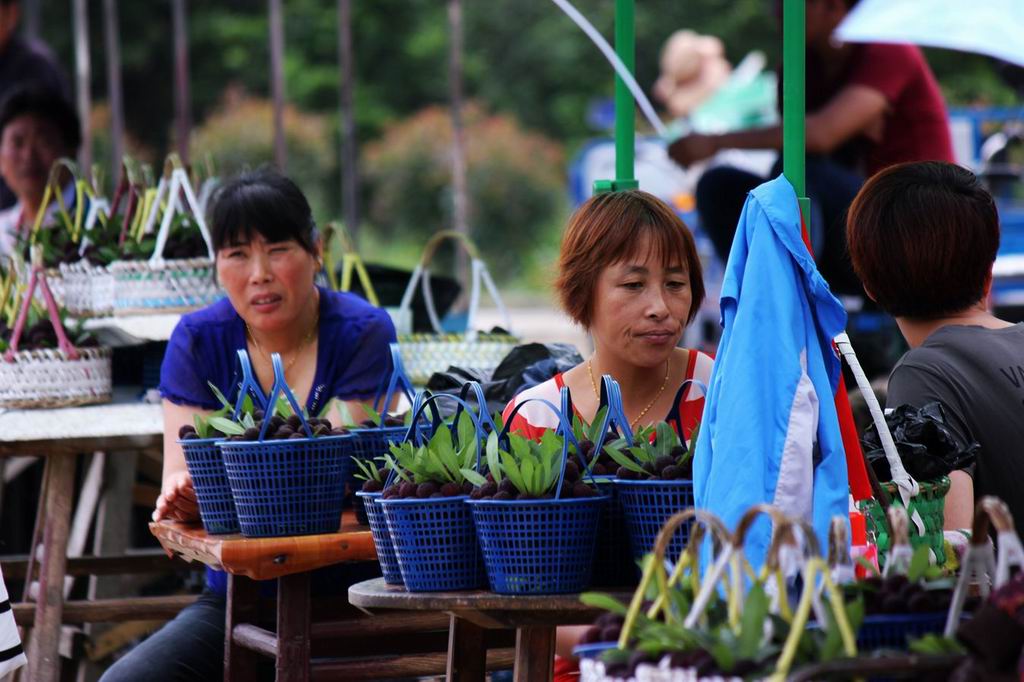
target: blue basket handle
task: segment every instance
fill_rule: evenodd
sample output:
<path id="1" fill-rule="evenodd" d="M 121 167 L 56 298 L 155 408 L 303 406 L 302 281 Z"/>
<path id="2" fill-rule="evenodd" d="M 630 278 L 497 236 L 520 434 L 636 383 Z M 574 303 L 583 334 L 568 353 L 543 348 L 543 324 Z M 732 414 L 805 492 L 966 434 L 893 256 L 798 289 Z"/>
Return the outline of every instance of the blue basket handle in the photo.
<path id="1" fill-rule="evenodd" d="M 607 411 L 605 415 L 597 441 L 594 445 L 595 460 L 601 453 L 610 430 L 614 429 L 615 433 L 629 442 L 633 442 L 633 434 L 628 419 L 625 415 L 621 397 L 621 388 L 611 375 L 606 374 L 601 377 L 600 401 L 598 410 L 607 407 Z"/>
<path id="2" fill-rule="evenodd" d="M 480 383 L 476 381 L 469 381 L 462 385 L 459 396 L 460 400 L 464 402 L 468 400 L 469 394 L 471 391 L 476 399 L 479 407 L 478 414 L 480 422 L 483 427 L 489 427 L 491 432 L 495 432 L 498 430 L 488 411 L 486 398 L 482 387 Z M 455 414 L 453 423 L 457 423 L 460 415 L 464 407 L 460 404 L 457 409 Z"/>
<path id="3" fill-rule="evenodd" d="M 284 376 L 284 370 L 280 355 L 274 352 L 271 357 L 274 373 L 274 384 L 267 402 L 267 410 L 273 410 L 276 406 L 279 396 L 284 395 L 291 406 L 294 413 L 299 416 L 304 430 L 309 438 L 313 438 L 313 433 L 293 393 L 286 383 Z M 263 441 L 270 422 L 269 416 L 263 420 L 258 440 Z"/>
<path id="4" fill-rule="evenodd" d="M 423 412 L 430 406 L 435 415 L 439 412 L 433 405 L 441 398 L 454 401 L 458 404 L 460 411 L 465 410 L 471 419 L 475 428 L 476 436 L 476 461 L 475 470 L 479 471 L 483 447 L 482 442 L 485 436 L 482 423 L 479 418 L 462 398 L 447 393 L 429 394 L 426 390 L 416 396 L 417 409 L 412 414 L 412 423 L 405 439 L 418 447 L 422 436 L 418 427 Z M 457 435 L 457 421 L 451 424 L 452 432 Z M 388 484 L 392 483 L 396 472 L 392 471 L 388 478 Z"/>
<path id="5" fill-rule="evenodd" d="M 574 447 L 582 471 L 594 482 L 590 471 L 580 452 L 580 448 L 566 415 L 572 413 L 572 404 L 569 389 L 563 386 L 560 391 L 560 398 L 561 408 L 557 407 L 548 400 L 541 398 L 528 398 L 517 404 L 509 415 L 498 437 L 499 443 L 508 443 L 509 431 L 515 417 L 526 404 L 533 402 L 544 404 L 554 412 L 558 419 L 558 425 L 554 431 L 563 436 L 562 463 L 555 493 L 556 499 L 560 499 L 566 464 L 568 458 L 570 445 Z"/>
<path id="6" fill-rule="evenodd" d="M 412 403 L 414 392 L 413 386 L 405 371 L 397 342 L 389 344 L 393 368 L 390 376 L 386 375 L 381 378 L 373 403 L 374 410 L 382 415 L 387 413 L 396 394 L 396 390 L 401 390 L 408 400 Z"/>
<path id="7" fill-rule="evenodd" d="M 241 368 L 243 378 L 239 390 L 233 414 L 233 419 L 237 421 L 241 413 L 244 400 L 247 394 L 254 396 L 260 409 L 267 410 L 267 399 L 257 381 L 255 380 L 250 359 L 246 349 L 242 348 L 237 350 L 237 355 Z"/>

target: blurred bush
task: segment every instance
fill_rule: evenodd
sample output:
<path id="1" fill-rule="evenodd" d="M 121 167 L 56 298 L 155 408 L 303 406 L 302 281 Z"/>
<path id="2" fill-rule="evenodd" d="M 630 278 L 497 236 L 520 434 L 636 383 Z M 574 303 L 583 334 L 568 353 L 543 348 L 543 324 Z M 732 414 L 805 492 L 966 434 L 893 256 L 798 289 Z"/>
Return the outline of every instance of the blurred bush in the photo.
<path id="1" fill-rule="evenodd" d="M 273 162 L 273 110 L 271 101 L 250 96 L 238 88 L 230 88 L 218 108 L 193 132 L 190 147 L 191 158 L 196 161 L 212 157 L 218 176 L 225 177 Z M 284 114 L 285 132 L 288 155 L 287 175 L 299 185 L 307 196 L 317 220 L 321 221 L 332 215 L 333 179 L 337 177 L 335 135 L 327 116 L 303 112 L 290 105 L 286 105 Z"/>
<path id="2" fill-rule="evenodd" d="M 563 146 L 540 135 L 523 130 L 512 116 L 491 114 L 475 103 L 464 109 L 468 177 L 470 233 L 496 278 L 509 282 L 523 276 L 532 261 L 534 252 L 550 231 L 560 229 L 566 210 Z M 422 246 L 433 232 L 452 227 L 451 160 L 452 128 L 448 109 L 434 105 L 386 129 L 381 139 L 364 147 L 362 169 L 370 199 L 368 237 L 374 243 L 406 241 Z M 374 253 L 363 253 L 371 261 Z"/>

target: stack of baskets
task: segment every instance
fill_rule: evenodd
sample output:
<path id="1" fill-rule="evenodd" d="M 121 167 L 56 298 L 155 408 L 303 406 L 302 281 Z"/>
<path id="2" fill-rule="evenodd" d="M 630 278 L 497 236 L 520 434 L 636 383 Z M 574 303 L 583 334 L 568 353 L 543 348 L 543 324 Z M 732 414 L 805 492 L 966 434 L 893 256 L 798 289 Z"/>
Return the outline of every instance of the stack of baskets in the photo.
<path id="1" fill-rule="evenodd" d="M 215 279 L 213 247 L 202 210 L 193 190 L 187 174 L 176 156 L 172 155 L 167 162 L 146 220 L 144 232 L 151 232 L 162 201 L 166 202 L 153 253 L 148 261 L 133 261 L 119 260 L 112 263 L 110 269 L 114 279 L 114 312 L 119 315 L 182 312 L 208 305 L 222 296 Z M 207 257 L 164 259 L 164 251 L 174 217 L 181 209 L 182 193 L 207 246 Z"/>
<path id="2" fill-rule="evenodd" d="M 33 265 L 27 287 L 21 299 L 19 314 L 13 330 L 9 348 L 0 361 L 0 407 L 17 408 L 42 407 L 62 407 L 106 402 L 110 400 L 112 385 L 110 348 L 76 348 L 69 340 L 60 318 L 57 304 L 47 282 L 47 276 L 41 264 L 41 255 L 37 249 L 33 255 Z M 19 351 L 18 347 L 35 294 L 37 285 L 41 291 L 51 323 L 58 339 L 58 349 L 29 350 Z M 8 274 L 0 300 L 6 301 L 12 293 L 17 299 L 18 289 L 13 273 Z"/>
<path id="3" fill-rule="evenodd" d="M 336 532 L 339 528 L 344 490 L 343 486 L 350 460 L 344 452 L 344 444 L 348 436 L 314 436 L 301 408 L 285 382 L 279 354 L 272 354 L 275 382 L 269 398 L 264 398 L 253 378 L 247 352 L 239 349 L 238 354 L 243 370 L 243 382 L 235 407 L 236 416 L 247 393 L 255 395 L 260 406 L 276 405 L 283 394 L 300 420 L 306 439 L 266 440 L 269 417 L 264 421 L 257 441 L 218 440 L 212 443 L 201 440 L 182 441 L 188 467 L 193 479 L 204 525 L 209 533 L 226 533 L 238 530 L 246 537 L 266 537 Z"/>

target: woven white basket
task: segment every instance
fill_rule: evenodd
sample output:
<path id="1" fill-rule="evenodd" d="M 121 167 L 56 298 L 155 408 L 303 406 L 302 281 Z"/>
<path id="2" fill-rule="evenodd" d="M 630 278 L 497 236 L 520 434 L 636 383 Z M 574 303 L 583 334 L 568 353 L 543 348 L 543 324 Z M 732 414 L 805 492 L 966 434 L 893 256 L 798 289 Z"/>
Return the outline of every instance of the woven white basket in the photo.
<path id="1" fill-rule="evenodd" d="M 425 385 L 435 372 L 445 372 L 450 365 L 473 370 L 490 375 L 508 353 L 519 343 L 519 339 L 509 334 L 478 332 L 475 328 L 476 316 L 479 308 L 481 285 L 485 286 L 504 319 L 506 331 L 511 329 L 510 317 L 490 274 L 476 247 L 465 235 L 452 231 L 443 231 L 436 234 L 427 244 L 420 262 L 414 270 L 404 293 L 396 319 L 399 345 L 406 370 L 414 384 Z M 450 239 L 465 248 L 471 259 L 471 277 L 467 327 L 464 334 L 446 334 L 442 330 L 432 296 L 429 266 L 440 244 Z M 422 285 L 424 302 L 435 333 L 409 333 L 412 319 L 412 301 L 418 284 Z"/>
<path id="2" fill-rule="evenodd" d="M 161 179 L 151 211 L 146 219 L 145 233 L 151 232 L 160 206 L 166 196 L 167 204 L 159 229 L 153 255 L 148 261 L 115 261 L 110 267 L 114 282 L 113 308 L 115 315 L 150 313 L 184 312 L 208 305 L 223 295 L 215 280 L 213 247 L 203 214 L 185 170 L 175 160 L 168 160 L 170 174 Z M 183 194 L 207 246 L 207 257 L 182 259 L 164 259 L 163 255 L 174 214 L 182 210 L 181 200 Z"/>
<path id="3" fill-rule="evenodd" d="M 71 314 L 77 317 L 97 317 L 109 315 L 113 310 L 114 286 L 114 275 L 107 266 L 95 266 L 85 259 L 69 264 L 63 263 L 59 265 L 60 287 L 54 287 L 55 279 L 49 270 L 47 274 L 56 299 Z"/>
<path id="4" fill-rule="evenodd" d="M 13 408 L 51 408 L 107 402 L 111 399 L 111 350 L 107 348 L 79 348 L 78 359 L 73 359 L 65 352 L 57 349 L 31 350 L 14 353 L 11 359 L 0 357 L 0 407 Z"/>

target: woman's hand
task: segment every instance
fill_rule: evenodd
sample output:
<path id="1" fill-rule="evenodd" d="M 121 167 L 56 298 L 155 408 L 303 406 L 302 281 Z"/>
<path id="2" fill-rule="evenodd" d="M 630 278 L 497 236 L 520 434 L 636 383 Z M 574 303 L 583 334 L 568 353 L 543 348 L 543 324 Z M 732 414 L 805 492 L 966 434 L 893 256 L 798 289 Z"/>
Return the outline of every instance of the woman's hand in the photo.
<path id="1" fill-rule="evenodd" d="M 679 165 L 686 167 L 713 156 L 718 150 L 717 139 L 714 135 L 691 134 L 678 139 L 668 147 L 668 155 Z"/>
<path id="2" fill-rule="evenodd" d="M 152 516 L 154 522 L 165 518 L 177 521 L 188 522 L 199 520 L 198 507 L 191 477 L 187 470 L 172 472 L 164 479 L 162 489 Z"/>

